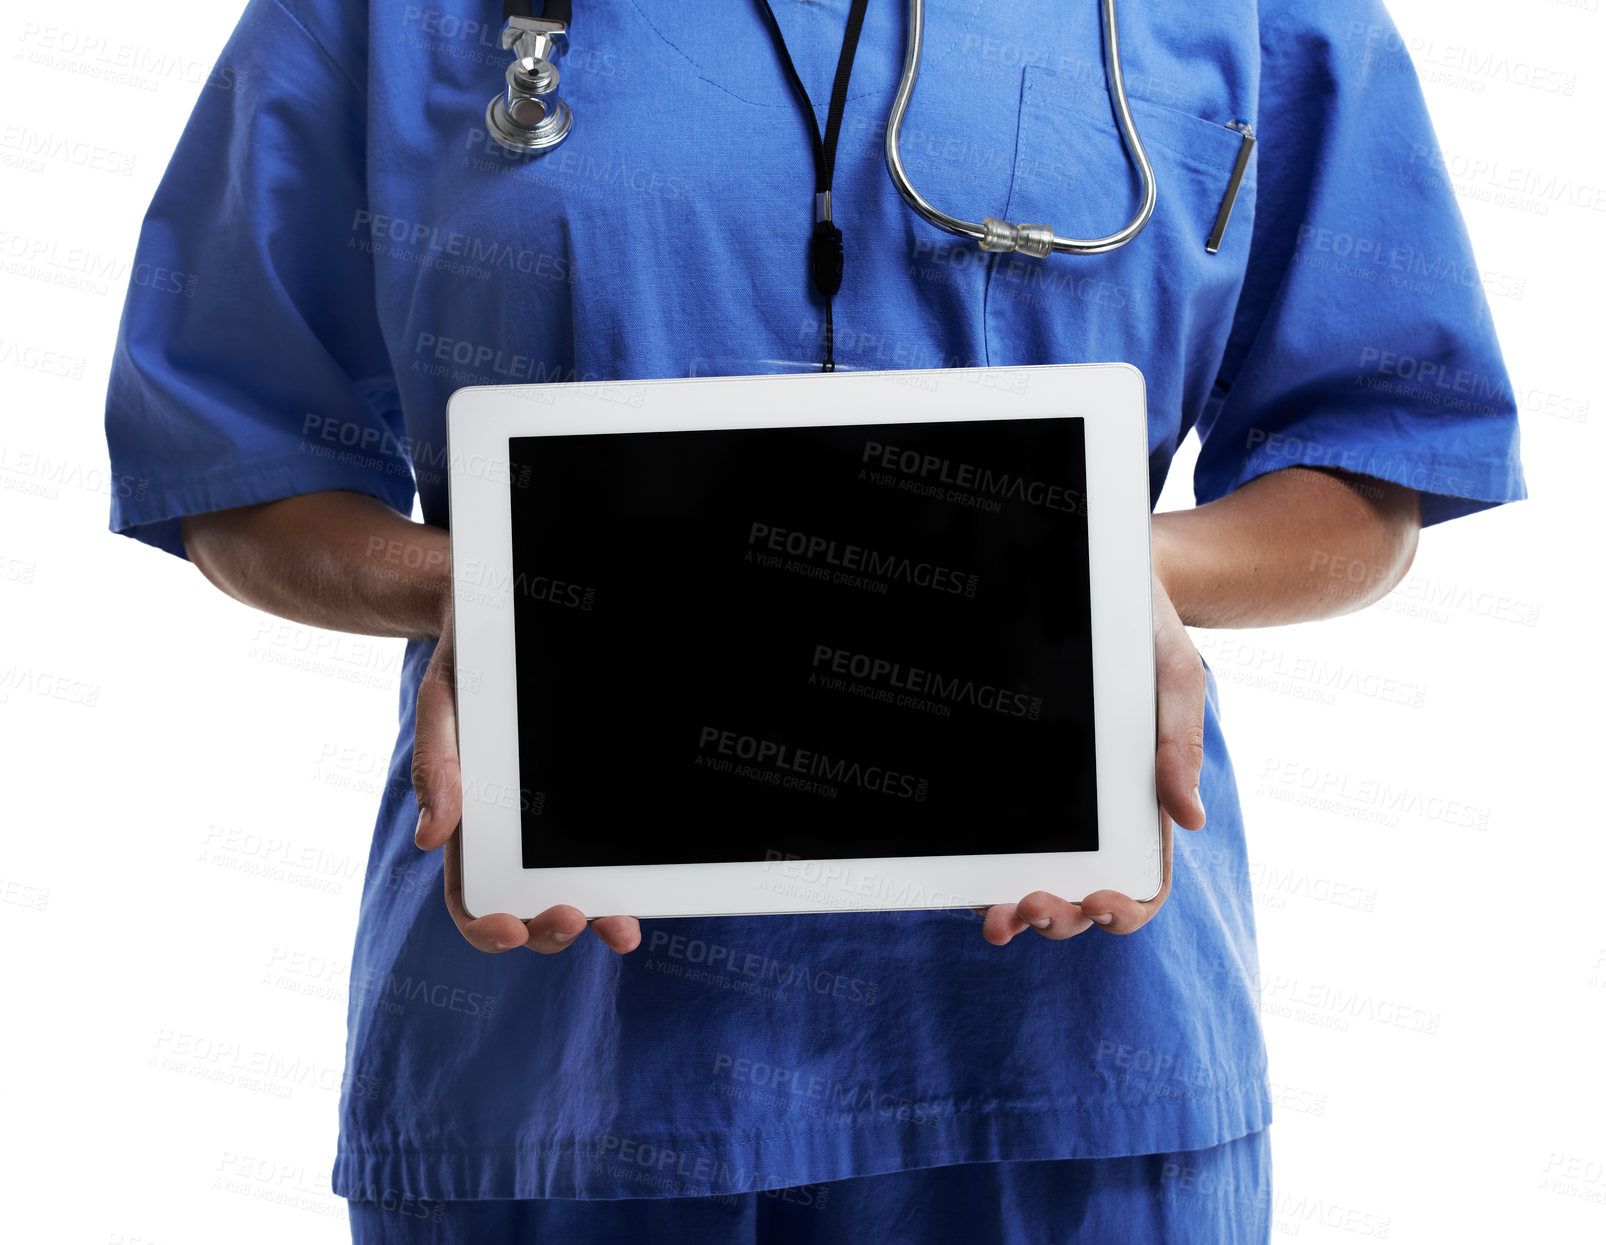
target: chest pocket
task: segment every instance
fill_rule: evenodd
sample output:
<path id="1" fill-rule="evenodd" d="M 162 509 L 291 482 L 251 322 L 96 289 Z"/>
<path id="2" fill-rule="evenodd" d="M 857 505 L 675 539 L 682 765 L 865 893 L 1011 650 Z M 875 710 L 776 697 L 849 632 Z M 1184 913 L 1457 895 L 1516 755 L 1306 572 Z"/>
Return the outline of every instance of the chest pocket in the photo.
<path id="1" fill-rule="evenodd" d="M 988 360 L 995 364 L 1122 361 L 1138 365 L 1147 379 L 1151 416 L 1192 421 L 1210 388 L 1242 282 L 1254 213 L 1257 152 L 1252 155 L 1219 250 L 1215 255 L 1205 250 L 1244 138 L 1226 124 L 1133 97 L 1129 102 L 1140 138 L 1154 168 L 1158 194 L 1155 211 L 1143 231 L 1126 246 L 1102 255 L 1000 256 L 993 264 L 987 295 Z M 1050 225 L 1062 237 L 1095 238 L 1117 231 L 1131 219 L 1140 200 L 1140 181 L 1132 168 L 1103 83 L 1032 65 L 1025 70 L 1007 220 Z"/>

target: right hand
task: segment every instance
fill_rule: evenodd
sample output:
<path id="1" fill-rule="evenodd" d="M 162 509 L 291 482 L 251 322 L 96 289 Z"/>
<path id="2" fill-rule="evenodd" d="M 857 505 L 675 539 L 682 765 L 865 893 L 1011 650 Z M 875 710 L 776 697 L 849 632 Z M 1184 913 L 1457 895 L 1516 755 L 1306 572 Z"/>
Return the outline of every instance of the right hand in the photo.
<path id="1" fill-rule="evenodd" d="M 420 812 L 415 841 L 423 851 L 445 847 L 444 885 L 447 908 L 462 935 L 479 950 L 495 954 L 522 946 L 547 955 L 562 950 L 589 927 L 613 951 L 624 954 L 640 945 L 640 925 L 634 917 L 604 917 L 589 921 L 577 908 L 559 904 L 526 921 L 504 912 L 469 918 L 462 901 L 460 824 L 462 801 L 454 684 L 453 622 L 448 601 L 439 640 L 422 679 L 417 700 L 415 738 L 411 776 Z"/>

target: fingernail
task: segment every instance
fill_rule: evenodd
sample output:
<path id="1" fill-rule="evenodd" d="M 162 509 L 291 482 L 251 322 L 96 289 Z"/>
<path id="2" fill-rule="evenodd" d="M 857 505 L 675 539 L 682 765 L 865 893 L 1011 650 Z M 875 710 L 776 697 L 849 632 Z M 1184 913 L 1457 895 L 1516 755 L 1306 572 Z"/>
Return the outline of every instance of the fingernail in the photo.
<path id="1" fill-rule="evenodd" d="M 1197 785 L 1192 792 L 1192 797 L 1194 805 L 1201 813 L 1205 811 L 1199 787 Z"/>
<path id="2" fill-rule="evenodd" d="M 1113 919 L 1113 913 L 1105 913 L 1101 914 L 1088 914 L 1092 921 L 1100 925 L 1107 925 L 1111 923 Z"/>
<path id="3" fill-rule="evenodd" d="M 415 846 L 422 847 L 420 839 L 430 814 L 427 806 L 421 806 L 419 816 L 415 830 Z"/>
<path id="4" fill-rule="evenodd" d="M 552 936 L 556 942 L 565 943 L 573 940 L 578 935 L 571 933 L 554 931 Z"/>
<path id="5" fill-rule="evenodd" d="M 1028 923 L 1033 927 L 1039 929 L 1047 928 L 1051 923 L 1052 917 L 1045 917 Z"/>

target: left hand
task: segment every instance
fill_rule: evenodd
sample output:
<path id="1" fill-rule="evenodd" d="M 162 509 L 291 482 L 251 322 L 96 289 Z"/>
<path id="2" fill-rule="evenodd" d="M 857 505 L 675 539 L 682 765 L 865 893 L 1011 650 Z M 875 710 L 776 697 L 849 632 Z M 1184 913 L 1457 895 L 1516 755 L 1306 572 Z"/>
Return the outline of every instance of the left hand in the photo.
<path id="1" fill-rule="evenodd" d="M 1153 580 L 1157 688 L 1157 730 L 1156 781 L 1161 808 L 1162 886 L 1153 899 L 1142 903 L 1114 890 L 1098 890 L 1075 903 L 1044 891 L 1034 891 L 1017 903 L 998 904 L 984 909 L 983 937 L 1001 947 L 1029 927 L 1055 941 L 1070 938 L 1096 924 L 1109 933 L 1126 934 L 1141 928 L 1158 912 L 1168 897 L 1171 885 L 1173 822 L 1190 831 L 1203 828 L 1206 814 L 1198 790 L 1203 758 L 1206 675 L 1203 663 L 1157 574 Z"/>

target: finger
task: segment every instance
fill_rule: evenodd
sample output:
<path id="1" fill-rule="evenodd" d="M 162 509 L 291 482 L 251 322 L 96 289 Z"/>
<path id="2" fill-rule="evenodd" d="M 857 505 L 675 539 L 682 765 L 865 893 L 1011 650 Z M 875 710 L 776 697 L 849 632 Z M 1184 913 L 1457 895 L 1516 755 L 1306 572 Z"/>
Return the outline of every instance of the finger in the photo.
<path id="1" fill-rule="evenodd" d="M 1154 593 L 1157 690 L 1157 724 L 1156 781 L 1160 804 L 1177 824 L 1193 831 L 1204 827 L 1206 816 L 1199 790 L 1203 759 L 1206 676 L 1202 660 L 1165 592 L 1156 579 Z"/>
<path id="2" fill-rule="evenodd" d="M 1084 932 L 1092 924 L 1081 906 L 1044 891 L 1036 891 L 1023 898 L 1017 906 L 1017 916 L 1029 926 L 1044 936 L 1056 940 L 1063 940 Z"/>
<path id="3" fill-rule="evenodd" d="M 1114 890 L 1102 890 L 1089 895 L 1083 900 L 1082 908 L 1091 923 L 1098 925 L 1107 932 L 1122 934 L 1133 932 L 1147 923 L 1157 909 L 1152 901 L 1146 905 Z"/>
<path id="4" fill-rule="evenodd" d="M 441 846 L 453 833 L 461 819 L 461 782 L 457 740 L 452 625 L 449 619 L 420 683 L 417 700 L 415 734 L 411 776 L 420 812 L 414 840 L 425 851 Z"/>
<path id="5" fill-rule="evenodd" d="M 444 886 L 447 909 L 462 935 L 477 949 L 489 953 L 499 953 L 525 944 L 530 936 L 524 922 L 508 913 L 489 914 L 473 919 L 466 912 L 462 898 L 461 869 L 461 841 L 458 835 L 452 834 L 444 853 Z"/>
<path id="6" fill-rule="evenodd" d="M 1140 929 L 1159 912 L 1168 898 L 1172 880 L 1172 848 L 1173 832 L 1170 818 L 1161 812 L 1162 884 L 1156 895 L 1148 901 L 1138 901 L 1121 892 L 1106 889 L 1094 892 L 1083 898 L 1079 907 L 1089 921 L 1109 933 L 1128 934 Z"/>
<path id="7" fill-rule="evenodd" d="M 985 939 L 992 944 L 1000 946 L 1006 945 L 1017 935 L 1030 927 L 1017 914 L 1017 905 L 1012 903 L 991 905 L 985 912 L 982 932 Z"/>
<path id="8" fill-rule="evenodd" d="M 570 905 L 556 905 L 524 923 L 528 934 L 527 948 L 542 954 L 553 954 L 569 947 L 587 928 L 586 918 L 580 910 Z"/>
<path id="9" fill-rule="evenodd" d="M 594 919 L 589 923 L 592 930 L 611 950 L 624 955 L 640 945 L 641 935 L 639 922 L 635 917 L 615 916 Z"/>

